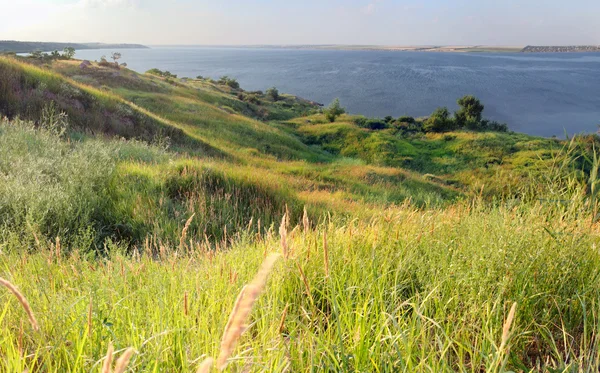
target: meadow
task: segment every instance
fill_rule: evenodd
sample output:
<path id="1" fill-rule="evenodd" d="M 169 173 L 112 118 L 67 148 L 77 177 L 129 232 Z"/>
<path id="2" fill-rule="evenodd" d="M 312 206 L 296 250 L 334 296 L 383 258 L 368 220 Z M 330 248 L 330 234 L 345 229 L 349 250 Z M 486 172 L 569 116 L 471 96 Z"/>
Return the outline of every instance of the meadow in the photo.
<path id="1" fill-rule="evenodd" d="M 344 115 L 329 124 L 318 105 L 287 94 L 277 101 L 260 92 L 250 93 L 206 78 L 184 80 L 96 66 L 81 70 L 76 61 L 56 61 L 46 66 L 3 57 L 0 62 L 0 113 L 8 117 L 0 122 L 0 276 L 10 286 L 0 291 L 0 370 L 8 372 L 111 372 L 109 361 L 116 359 L 115 372 L 204 372 L 221 369 L 232 372 L 509 372 L 597 372 L 600 367 L 600 273 L 597 140 L 593 135 L 564 141 L 496 131 L 453 130 L 442 133 L 408 133 L 392 126 L 379 129 L 364 128 L 359 117 Z"/>

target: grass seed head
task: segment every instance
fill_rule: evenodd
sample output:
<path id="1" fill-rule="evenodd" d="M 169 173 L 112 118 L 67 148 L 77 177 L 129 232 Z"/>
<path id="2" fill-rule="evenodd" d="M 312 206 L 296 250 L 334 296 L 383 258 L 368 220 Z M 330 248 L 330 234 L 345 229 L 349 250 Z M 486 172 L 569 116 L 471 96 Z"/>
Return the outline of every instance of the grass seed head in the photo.
<path id="1" fill-rule="evenodd" d="M 116 362 L 115 367 L 114 373 L 124 373 L 128 366 L 129 362 L 135 351 L 134 349 L 130 347 L 123 354 Z"/>
<path id="2" fill-rule="evenodd" d="M 254 279 L 251 283 L 244 287 L 238 296 L 227 324 L 225 328 L 223 337 L 221 342 L 220 353 L 217 362 L 217 368 L 223 370 L 227 365 L 227 360 L 231 355 L 239 339 L 247 328 L 247 322 L 253 306 L 264 288 L 269 274 L 272 270 L 274 265 L 280 256 L 279 254 L 271 254 L 266 258 Z"/>
<path id="3" fill-rule="evenodd" d="M 198 368 L 197 373 L 209 373 L 214 364 L 214 359 L 210 357 L 208 357 L 200 364 Z"/>
<path id="4" fill-rule="evenodd" d="M 111 368 L 113 356 L 114 349 L 112 343 L 110 343 L 107 352 L 102 368 L 101 372 L 104 373 L 109 373 L 111 372 Z"/>
<path id="5" fill-rule="evenodd" d="M 27 300 L 18 290 L 13 284 L 6 280 L 0 277 L 0 284 L 6 287 L 10 291 L 14 294 L 17 299 L 21 304 L 28 316 L 33 329 L 37 331 L 39 328 L 37 321 L 29 304 Z"/>

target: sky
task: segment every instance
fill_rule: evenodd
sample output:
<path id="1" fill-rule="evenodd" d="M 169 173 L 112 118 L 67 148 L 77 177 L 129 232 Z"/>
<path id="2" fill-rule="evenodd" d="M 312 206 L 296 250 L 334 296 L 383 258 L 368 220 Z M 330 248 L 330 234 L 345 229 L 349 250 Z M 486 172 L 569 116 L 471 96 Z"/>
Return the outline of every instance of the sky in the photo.
<path id="1" fill-rule="evenodd" d="M 600 44 L 600 0 L 318 0 L 0 0 L 0 40 L 130 43 L 153 45 L 245 45 L 318 44 L 399 45 L 501 45 L 507 46 L 544 45 Z"/>

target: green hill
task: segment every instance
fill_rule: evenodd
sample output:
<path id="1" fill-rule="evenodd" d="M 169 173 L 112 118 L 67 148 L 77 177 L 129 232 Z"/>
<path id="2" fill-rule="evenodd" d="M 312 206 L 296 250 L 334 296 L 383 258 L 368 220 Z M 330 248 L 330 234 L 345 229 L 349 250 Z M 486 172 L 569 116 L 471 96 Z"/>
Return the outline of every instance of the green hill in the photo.
<path id="1" fill-rule="evenodd" d="M 600 275 L 597 136 L 583 136 L 567 141 L 516 134 L 481 119 L 460 127 L 445 118 L 365 118 L 346 114 L 329 123 L 320 105 L 291 95 L 244 91 L 233 79 L 182 79 L 155 69 L 143 75 L 107 62 L 80 67 L 81 61 L 0 58 L 0 131 L 0 276 L 18 286 L 41 327 L 36 331 L 12 294 L 0 291 L 5 306 L 0 318 L 0 371 L 61 372 L 99 371 L 111 342 L 119 357 L 128 346 L 136 349 L 128 367 L 135 372 L 192 372 L 209 356 L 229 358 L 227 371 L 351 371 L 412 372 L 597 371 L 600 366 L 599 337 Z M 274 252 L 282 253 L 260 298 L 265 272 L 248 286 L 264 258 Z M 235 345 L 222 342 L 225 327 L 249 328 Z M 227 319 L 231 309 L 248 315 Z"/>

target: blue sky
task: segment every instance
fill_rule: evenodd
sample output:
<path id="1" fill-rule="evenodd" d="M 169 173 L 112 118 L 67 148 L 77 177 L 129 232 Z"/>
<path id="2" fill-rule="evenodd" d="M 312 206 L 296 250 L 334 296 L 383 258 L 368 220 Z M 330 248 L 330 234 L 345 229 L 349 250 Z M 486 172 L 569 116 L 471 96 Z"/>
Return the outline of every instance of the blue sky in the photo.
<path id="1" fill-rule="evenodd" d="M 74 41 L 126 42 L 150 44 L 229 44 L 365 44 L 388 45 L 457 45 L 600 44 L 600 0 L 304 0 L 22 0 L 0 0 L 0 39 L 55 41 Z"/>

